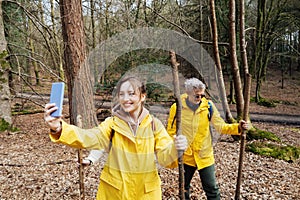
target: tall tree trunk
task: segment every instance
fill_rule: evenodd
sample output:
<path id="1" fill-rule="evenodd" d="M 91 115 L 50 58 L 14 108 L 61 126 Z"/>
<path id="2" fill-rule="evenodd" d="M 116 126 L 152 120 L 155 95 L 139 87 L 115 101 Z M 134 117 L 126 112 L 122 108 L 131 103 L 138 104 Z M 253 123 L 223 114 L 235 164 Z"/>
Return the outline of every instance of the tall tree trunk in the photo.
<path id="1" fill-rule="evenodd" d="M 170 49 L 169 55 L 170 53 L 170 61 L 172 69 L 173 80 L 174 92 L 175 97 L 177 106 L 176 107 L 176 134 L 177 136 L 182 134 L 181 123 L 181 118 L 182 104 L 180 96 L 180 87 L 178 71 L 178 66 L 180 65 L 177 61 L 176 55 L 175 51 L 171 50 Z M 178 151 L 178 155 L 179 155 L 178 159 L 179 173 L 179 194 L 180 200 L 184 200 L 184 172 L 183 161 L 182 154 L 183 156 L 183 151 Z"/>
<path id="2" fill-rule="evenodd" d="M 42 24 L 45 24 L 44 13 L 43 4 L 43 0 L 38 0 L 38 6 L 40 14 L 40 20 Z"/>
<path id="3" fill-rule="evenodd" d="M 4 33 L 3 17 L 2 12 L 2 0 L 0 0 L 0 62 L 0 112 L 0 119 L 4 119 L 7 122 L 11 124 L 12 122 L 11 115 L 10 98 L 10 94 L 8 82 L 8 75 L 9 65 L 5 60 L 6 50 L 7 44 Z"/>
<path id="4" fill-rule="evenodd" d="M 292 50 L 293 45 L 293 41 L 292 32 L 290 32 L 289 35 L 289 42 L 288 40 L 289 46 L 289 55 L 292 55 L 293 53 L 293 48 Z M 292 74 L 292 58 L 291 56 L 287 59 L 289 59 L 289 67 L 288 72 L 289 70 L 289 75 L 291 78 Z"/>
<path id="5" fill-rule="evenodd" d="M 243 95 L 242 91 L 242 87 L 239 69 L 237 56 L 236 49 L 236 26 L 235 28 L 236 22 L 236 11 L 235 13 L 236 8 L 235 4 L 235 0 L 230 0 L 229 3 L 229 20 L 230 26 L 229 24 L 230 30 L 230 42 L 229 40 L 230 46 L 230 54 L 233 79 L 236 97 L 237 118 L 240 119 L 242 118 L 244 103 Z"/>
<path id="6" fill-rule="evenodd" d="M 203 34 L 204 36 L 203 31 L 203 9 L 202 2 L 203 1 L 199 0 L 199 11 L 200 15 L 199 20 L 199 31 L 200 29 L 199 36 L 199 40 L 202 41 L 203 39 Z M 203 48 L 200 48 L 200 53 L 199 51 L 200 57 L 201 58 L 203 58 Z M 202 65 L 204 64 L 202 59 L 200 59 L 200 66 L 204 66 Z M 200 71 L 201 75 L 203 73 L 200 67 Z"/>
<path id="7" fill-rule="evenodd" d="M 53 34 L 54 35 L 55 47 L 57 52 L 58 66 L 59 76 L 63 81 L 65 77 L 63 66 L 63 56 L 61 50 L 62 49 L 60 40 L 57 34 L 55 18 L 54 4 L 54 0 L 50 0 L 51 6 L 51 18 Z"/>
<path id="8" fill-rule="evenodd" d="M 60 7 L 62 26 L 62 32 L 64 44 L 64 49 L 65 69 L 67 78 L 70 119 L 71 124 L 76 124 L 81 126 L 84 128 L 90 128 L 98 124 L 94 110 L 93 93 L 91 78 L 90 79 L 91 74 L 88 66 L 85 39 L 82 10 L 82 4 L 81 0 L 60 0 Z M 80 164 L 79 171 L 80 199 L 84 199 L 84 183 L 82 159 L 82 153 L 80 149 L 78 152 L 78 159 Z M 82 118 L 82 121 L 76 121 Z"/>
<path id="9" fill-rule="evenodd" d="M 68 89 L 68 96 L 70 103 L 71 124 L 76 124 L 76 118 L 79 114 L 83 116 L 83 128 L 94 126 L 97 122 L 95 115 L 94 109 L 92 87 L 89 68 L 86 61 L 87 56 L 86 49 L 84 29 L 83 25 L 82 4 L 81 0 L 60 0 L 60 6 L 62 25 L 62 31 L 64 43 L 64 55 L 65 63 L 64 68 L 66 72 Z"/>
<path id="10" fill-rule="evenodd" d="M 147 13 L 147 0 L 143 0 L 143 10 L 145 23 L 148 25 L 149 21 Z"/>
<path id="11" fill-rule="evenodd" d="M 240 25 L 240 50 L 242 63 L 243 67 L 244 75 L 244 95 L 249 92 L 245 90 L 248 88 L 247 84 L 247 80 L 246 82 L 249 72 L 248 62 L 247 55 L 246 45 L 245 28 L 245 0 L 239 0 L 240 8 L 240 21 L 239 19 Z M 251 86 L 250 87 L 251 89 Z"/>
<path id="12" fill-rule="evenodd" d="M 260 64 L 262 59 L 263 45 L 263 37 L 262 37 L 264 29 L 263 26 L 264 22 L 265 8 L 265 0 L 260 0 L 262 1 L 258 1 L 257 9 L 257 13 L 256 38 L 256 49 L 254 55 L 254 63 L 256 69 L 255 74 L 256 72 L 256 81 L 255 98 L 256 102 L 259 102 L 260 98 L 260 94 L 259 94 L 261 82 L 261 68 Z"/>
<path id="13" fill-rule="evenodd" d="M 110 38 L 110 32 L 109 17 L 109 9 L 111 5 L 111 2 L 107 0 L 105 2 L 106 7 L 105 5 L 105 38 L 106 40 L 109 36 Z M 105 73 L 106 72 L 103 72 L 101 77 L 98 77 L 102 79 L 98 81 L 102 82 L 100 83 L 105 83 L 105 78 L 106 80 Z M 103 68 L 104 69 L 106 69 L 107 65 L 106 63 L 106 59 L 105 58 L 105 62 Z M 106 45 L 106 44 L 107 43 L 103 44 Z M 103 56 L 105 56 L 104 54 Z"/>
<path id="14" fill-rule="evenodd" d="M 239 0 L 240 14 L 240 48 L 242 61 L 244 72 L 244 108 L 243 119 L 248 122 L 249 116 L 250 93 L 251 91 L 251 77 L 249 73 L 247 57 L 246 45 L 245 38 L 245 0 Z M 246 137 L 246 133 L 244 130 L 241 135 L 240 150 L 239 160 L 239 164 L 237 180 L 235 196 L 235 200 L 240 199 L 240 187 L 242 183 L 242 172 L 244 155 L 245 149 Z"/>
<path id="15" fill-rule="evenodd" d="M 35 79 L 35 83 L 36 85 L 40 85 L 39 76 L 39 71 L 36 61 L 34 61 L 31 59 L 29 63 L 28 69 L 29 67 L 30 71 L 29 69 L 29 75 L 33 74 L 32 73 L 31 70 L 33 70 L 34 75 Z M 34 58 L 35 51 L 34 42 L 32 38 L 30 37 L 28 38 L 29 42 L 30 56 L 32 58 Z M 28 29 L 30 34 L 31 34 L 33 30 L 32 25 L 32 23 L 29 19 L 28 24 Z M 33 83 L 32 81 L 29 82 Z M 32 78 L 30 77 L 29 77 L 30 79 Z"/>
<path id="16" fill-rule="evenodd" d="M 139 19 L 140 7 L 140 6 L 142 2 L 141 1 L 143 0 L 138 0 L 137 5 L 137 6 L 136 10 L 137 8 L 135 18 L 135 22 L 134 26 L 136 27 Z"/>
<path id="17" fill-rule="evenodd" d="M 297 64 L 298 62 L 297 70 L 300 71 L 300 57 L 298 54 Z M 300 41 L 300 29 L 299 27 L 298 34 L 298 41 Z M 300 42 L 298 42 L 298 53 L 300 50 Z"/>
<path id="18" fill-rule="evenodd" d="M 91 18 L 92 34 L 92 48 L 94 49 L 96 46 L 96 37 L 95 22 L 94 16 L 95 8 L 95 4 L 94 0 L 90 0 L 91 12 Z"/>
<path id="19" fill-rule="evenodd" d="M 219 52 L 218 44 L 218 40 L 217 23 L 215 11 L 215 2 L 214 0 L 210 0 L 210 6 L 212 22 L 212 26 L 213 44 L 214 56 L 216 65 L 218 70 L 218 75 L 219 91 L 226 120 L 226 121 L 231 122 L 233 121 L 233 118 L 231 113 L 229 107 L 227 100 L 225 87 L 222 69 Z"/>

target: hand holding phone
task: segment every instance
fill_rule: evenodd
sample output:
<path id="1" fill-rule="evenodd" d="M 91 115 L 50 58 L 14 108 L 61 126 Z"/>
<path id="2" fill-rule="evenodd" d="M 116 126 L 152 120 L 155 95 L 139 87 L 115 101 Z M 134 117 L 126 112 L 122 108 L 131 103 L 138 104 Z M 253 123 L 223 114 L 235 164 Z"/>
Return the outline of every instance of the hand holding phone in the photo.
<path id="1" fill-rule="evenodd" d="M 66 85 L 62 82 L 54 82 L 56 83 L 52 83 L 52 85 L 50 97 L 50 103 L 55 103 L 56 107 L 58 107 L 58 109 L 50 114 L 52 115 L 50 116 L 55 117 L 61 117 L 62 113 L 63 102 L 64 96 L 64 85 Z"/>

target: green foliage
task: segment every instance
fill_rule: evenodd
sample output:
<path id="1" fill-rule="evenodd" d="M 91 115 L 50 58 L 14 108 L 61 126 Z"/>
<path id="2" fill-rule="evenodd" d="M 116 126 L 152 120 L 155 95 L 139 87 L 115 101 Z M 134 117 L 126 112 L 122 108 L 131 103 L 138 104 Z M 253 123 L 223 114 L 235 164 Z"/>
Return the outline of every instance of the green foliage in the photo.
<path id="1" fill-rule="evenodd" d="M 250 102 L 255 103 L 253 102 L 257 102 L 256 101 L 255 97 L 250 97 Z"/>
<path id="2" fill-rule="evenodd" d="M 158 63 L 162 65 L 169 65 L 169 54 L 167 51 L 152 49 L 148 48 L 150 49 L 144 49 L 134 50 L 130 52 L 124 54 L 120 56 L 106 69 L 104 73 L 104 77 L 106 82 L 111 82 L 111 83 L 115 81 L 114 79 L 118 80 L 122 74 L 123 75 L 125 72 L 134 71 L 135 67 L 140 67 L 144 65 L 149 65 L 149 63 L 153 64 Z"/>
<path id="3" fill-rule="evenodd" d="M 4 51 L 0 53 L 0 91 L 3 88 L 2 83 L 5 83 L 7 80 L 6 79 L 2 77 L 4 73 L 5 70 L 9 68 L 9 65 L 7 61 L 6 62 L 7 52 L 5 49 Z"/>
<path id="4" fill-rule="evenodd" d="M 284 105 L 292 105 L 296 106 L 299 104 L 296 102 L 292 102 L 285 100 L 281 100 L 283 101 L 278 102 Z"/>
<path id="5" fill-rule="evenodd" d="M 266 107 L 270 107 L 268 108 L 272 107 L 276 107 L 276 103 L 272 100 L 268 100 L 264 98 L 260 98 L 259 102 L 256 104 Z"/>
<path id="6" fill-rule="evenodd" d="M 277 144 L 272 144 L 261 142 L 253 142 L 255 143 L 248 144 L 247 143 L 246 150 L 252 152 L 256 154 L 273 157 L 274 158 L 284 160 L 289 162 L 293 162 L 299 158 L 300 156 L 300 147 L 296 147 L 288 145 L 284 146 L 276 145 Z"/>
<path id="7" fill-rule="evenodd" d="M 165 87 L 159 84 L 151 83 L 152 84 L 147 84 L 147 97 L 155 102 L 162 101 L 167 101 L 168 99 L 168 93 L 170 93 L 170 91 Z"/>
<path id="8" fill-rule="evenodd" d="M 99 83 L 97 83 L 94 87 L 95 93 L 98 94 L 107 94 L 111 95 L 116 84 L 117 84 L 117 80 L 111 80 L 111 82 L 107 82 L 109 81 L 107 79 L 103 84 Z"/>
<path id="9" fill-rule="evenodd" d="M 281 141 L 279 137 L 277 137 L 274 133 L 263 130 L 258 129 L 254 127 L 255 128 L 250 129 L 247 134 L 247 140 L 251 140 L 266 139 L 268 140 L 280 142 Z"/>
<path id="10" fill-rule="evenodd" d="M 26 25 L 27 24 L 26 20 L 28 20 L 25 16 L 23 9 L 16 3 L 7 1 L 3 1 L 2 5 L 3 15 L 3 21 L 5 36 L 8 45 L 7 46 L 8 49 L 10 54 L 27 54 L 26 46 L 27 44 L 28 38 L 27 38 L 29 33 L 26 32 L 28 28 Z M 17 61 L 15 57 L 10 57 L 9 61 L 12 68 L 15 69 L 18 65 L 18 63 L 22 63 L 23 67 L 27 61 L 25 58 L 19 57 Z"/>
<path id="11" fill-rule="evenodd" d="M 14 132 L 19 130 L 17 129 L 19 128 L 14 127 L 13 128 L 11 124 L 10 124 L 2 118 L 1 117 L 0 124 L 0 132 L 6 131 L 6 130 Z"/>
<path id="12" fill-rule="evenodd" d="M 1 117 L 0 126 L 0 131 L 2 132 L 9 129 L 10 125 L 8 122 L 7 122 L 2 118 Z"/>
<path id="13" fill-rule="evenodd" d="M 285 100 L 270 100 L 260 97 L 260 101 L 256 104 L 267 107 L 276 107 L 276 104 L 293 105 L 298 105 L 298 103 L 296 102 L 292 102 Z M 251 97 L 250 100 L 250 102 L 254 102 L 252 103 L 256 102 L 256 101 L 255 97 Z"/>
<path id="14" fill-rule="evenodd" d="M 39 109 L 36 109 L 30 105 L 27 105 L 23 102 L 22 104 L 18 103 L 15 103 L 13 107 L 12 108 L 12 115 L 20 115 L 33 114 L 43 112 Z"/>
<path id="15" fill-rule="evenodd" d="M 9 68 L 9 64 L 6 59 L 6 58 L 8 54 L 6 50 L 5 50 L 1 52 L 0 55 L 0 65 L 2 70 L 5 70 Z M 0 72 L 2 76 L 2 72 L 0 70 Z"/>
<path id="16" fill-rule="evenodd" d="M 39 110 L 22 110 L 20 111 L 14 111 L 13 110 L 12 115 L 23 115 L 30 114 L 41 113 L 41 111 Z"/>

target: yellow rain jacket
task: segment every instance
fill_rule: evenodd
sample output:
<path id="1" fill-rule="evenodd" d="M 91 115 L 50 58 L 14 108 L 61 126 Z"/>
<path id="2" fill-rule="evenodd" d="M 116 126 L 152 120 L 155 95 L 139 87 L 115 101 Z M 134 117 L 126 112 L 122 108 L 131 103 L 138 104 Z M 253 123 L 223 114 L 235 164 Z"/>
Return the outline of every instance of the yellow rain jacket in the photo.
<path id="1" fill-rule="evenodd" d="M 62 132 L 59 136 L 50 134 L 51 141 L 62 143 L 75 148 L 92 149 L 105 149 L 109 151 L 108 158 L 100 177 L 100 182 L 97 195 L 97 200 L 118 200 L 122 199 L 131 200 L 158 200 L 162 198 L 161 189 L 161 184 L 156 165 L 156 160 L 163 166 L 167 166 L 174 162 L 177 158 L 177 152 L 173 140 L 166 131 L 163 125 L 158 119 L 153 117 L 148 113 L 142 120 L 135 130 L 135 134 L 133 134 L 132 129 L 128 122 L 116 116 L 107 118 L 104 122 L 100 123 L 98 127 L 91 129 L 81 129 L 75 126 L 62 122 Z M 114 129 L 114 134 L 112 138 L 112 145 L 110 151 L 109 146 L 112 129 Z"/>
<path id="2" fill-rule="evenodd" d="M 208 116 L 209 111 L 208 108 L 208 101 L 206 98 L 202 98 L 202 102 L 198 108 L 195 112 L 188 107 L 186 101 L 188 95 L 184 93 L 181 97 L 182 104 L 181 119 L 182 134 L 186 136 L 188 141 L 189 145 L 187 149 L 184 153 L 183 158 L 184 163 L 188 165 L 197 167 L 199 170 L 214 164 L 214 160 L 212 140 L 209 127 L 209 123 L 212 123 L 217 132 L 225 134 L 239 135 L 238 123 L 232 124 L 228 124 L 223 120 L 214 104 L 211 102 L 212 107 L 213 105 L 213 115 L 210 122 Z M 168 121 L 167 132 L 172 136 L 176 134 L 176 119 L 174 122 L 174 118 L 176 114 L 176 104 L 173 104 L 170 109 Z"/>

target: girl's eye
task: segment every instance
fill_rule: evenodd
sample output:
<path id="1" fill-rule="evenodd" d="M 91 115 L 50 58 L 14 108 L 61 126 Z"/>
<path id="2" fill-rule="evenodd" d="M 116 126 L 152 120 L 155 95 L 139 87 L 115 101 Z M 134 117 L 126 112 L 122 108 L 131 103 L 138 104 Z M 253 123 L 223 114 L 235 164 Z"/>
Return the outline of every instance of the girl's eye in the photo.
<path id="1" fill-rule="evenodd" d="M 129 94 L 130 96 L 134 96 L 136 94 L 134 92 L 130 92 Z"/>

